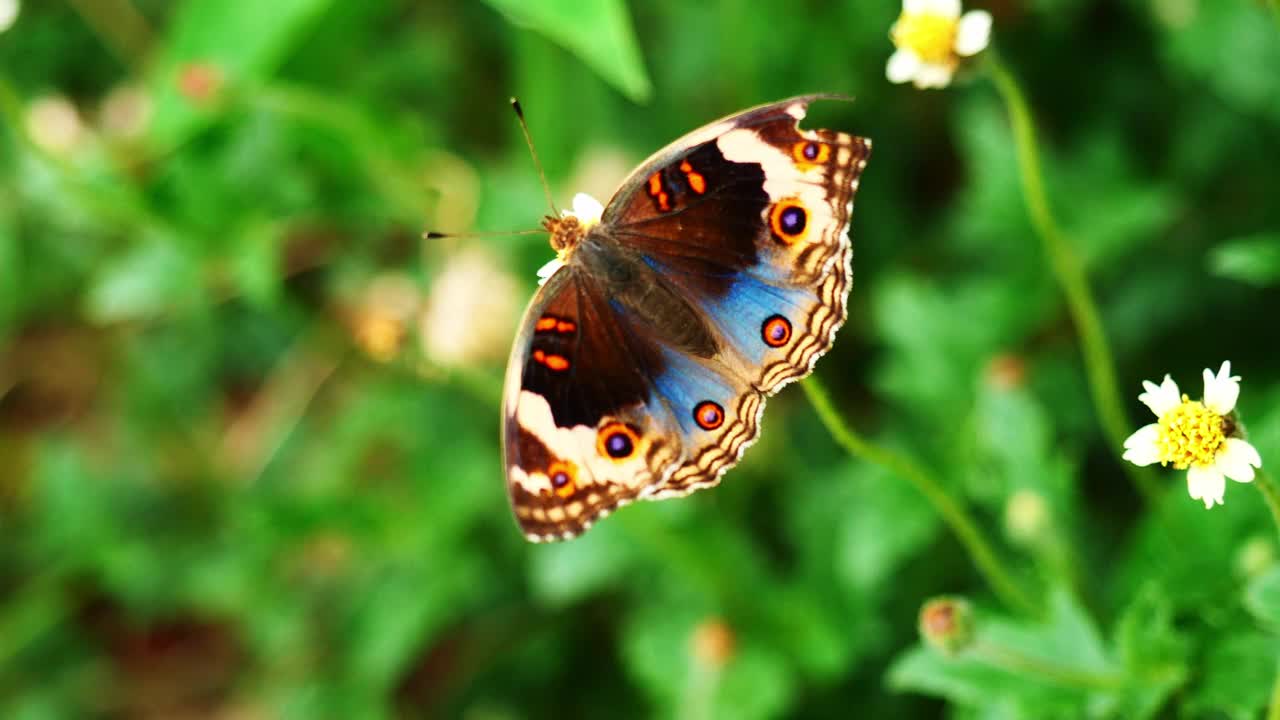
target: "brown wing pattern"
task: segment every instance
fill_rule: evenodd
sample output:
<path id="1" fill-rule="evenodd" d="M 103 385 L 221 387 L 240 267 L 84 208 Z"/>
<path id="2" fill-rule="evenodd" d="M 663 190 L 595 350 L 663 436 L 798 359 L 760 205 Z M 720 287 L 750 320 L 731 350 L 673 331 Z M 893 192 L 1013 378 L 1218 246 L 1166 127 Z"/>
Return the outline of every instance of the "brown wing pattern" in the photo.
<path id="1" fill-rule="evenodd" d="M 656 345 L 628 326 L 627 317 L 617 316 L 594 281 L 571 266 L 557 272 L 533 299 L 512 352 L 504 394 L 503 449 L 510 499 L 517 521 L 529 539 L 539 541 L 574 537 L 615 508 L 630 501 L 663 479 L 656 473 L 670 472 L 680 450 L 679 439 L 664 430 L 670 425 L 669 411 L 652 396 L 650 378 L 663 372 L 666 364 Z"/>

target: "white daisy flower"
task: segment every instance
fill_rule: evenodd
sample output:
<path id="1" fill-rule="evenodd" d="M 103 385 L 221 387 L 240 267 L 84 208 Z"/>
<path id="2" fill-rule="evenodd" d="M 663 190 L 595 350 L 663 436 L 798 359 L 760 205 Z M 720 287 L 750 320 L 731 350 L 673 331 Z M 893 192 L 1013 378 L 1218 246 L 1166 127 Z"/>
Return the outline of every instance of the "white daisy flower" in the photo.
<path id="1" fill-rule="evenodd" d="M 894 83 L 913 82 L 917 88 L 945 88 L 949 83 L 962 58 L 977 55 L 989 45 L 993 17 L 987 11 L 972 11 L 961 14 L 961 0 L 903 0 L 903 11 L 891 29 L 890 36 L 897 49 L 888 62 L 886 69 L 887 78 Z"/>
<path id="2" fill-rule="evenodd" d="M 1157 415 L 1158 421 L 1140 429 L 1125 440 L 1123 458 L 1139 466 L 1146 466 L 1158 462 L 1187 472 L 1188 490 L 1191 497 L 1204 502 L 1206 509 L 1223 503 L 1226 477 L 1245 484 L 1254 480 L 1255 468 L 1261 468 L 1261 459 L 1256 449 L 1242 437 L 1243 433 L 1234 411 L 1239 392 L 1240 376 L 1230 376 L 1230 361 L 1224 362 L 1216 374 L 1206 368 L 1203 373 L 1204 391 L 1202 401 L 1193 401 L 1179 391 L 1177 385 L 1167 374 L 1160 386 L 1144 380 L 1144 392 L 1138 398 Z"/>

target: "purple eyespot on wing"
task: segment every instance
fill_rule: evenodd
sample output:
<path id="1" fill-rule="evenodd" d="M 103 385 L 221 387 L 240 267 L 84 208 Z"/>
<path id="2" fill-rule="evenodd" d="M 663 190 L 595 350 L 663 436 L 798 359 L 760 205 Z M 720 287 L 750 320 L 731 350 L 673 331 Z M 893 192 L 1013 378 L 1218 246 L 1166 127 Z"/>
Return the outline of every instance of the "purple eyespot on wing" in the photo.
<path id="1" fill-rule="evenodd" d="M 801 208 L 792 206 L 784 209 L 780 216 L 780 222 L 784 231 L 789 235 L 797 235 L 804 230 L 806 223 L 806 218 L 805 213 Z"/>

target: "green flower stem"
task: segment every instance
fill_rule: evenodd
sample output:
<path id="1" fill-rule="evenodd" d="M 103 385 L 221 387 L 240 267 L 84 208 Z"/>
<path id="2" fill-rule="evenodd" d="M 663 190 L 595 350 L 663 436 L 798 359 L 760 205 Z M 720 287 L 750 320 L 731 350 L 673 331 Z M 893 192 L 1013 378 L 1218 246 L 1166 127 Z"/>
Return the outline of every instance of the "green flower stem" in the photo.
<path id="1" fill-rule="evenodd" d="M 991 542 L 986 538 L 966 507 L 950 495 L 929 472 L 909 458 L 870 441 L 858 434 L 843 419 L 833 405 L 829 394 L 817 377 L 811 376 L 801 384 L 823 424 L 836 442 L 850 454 L 881 466 L 911 482 L 926 498 L 956 535 L 992 589 L 1005 605 L 1032 614 L 1039 614 L 1039 606 L 1019 585 L 998 557 Z"/>
<path id="2" fill-rule="evenodd" d="M 1278 532 L 1280 532 L 1280 488 L 1272 478 L 1264 471 L 1260 469 L 1256 472 L 1254 483 L 1262 495 L 1270 510 Z M 1279 715 L 1276 720 L 1280 720 Z"/>
<path id="3" fill-rule="evenodd" d="M 78 12 L 84 21 L 100 38 L 105 46 L 133 71 L 138 72 L 145 70 L 146 57 L 153 44 L 154 35 L 145 18 L 130 0 L 69 0 L 69 4 Z"/>
<path id="4" fill-rule="evenodd" d="M 1024 197 L 1031 222 L 1041 240 L 1052 270 L 1063 292 L 1070 314 L 1079 334 L 1091 395 L 1106 437 L 1114 449 L 1120 449 L 1130 430 L 1118 388 L 1113 359 L 1100 316 L 1092 296 L 1082 261 L 1074 250 L 1075 244 L 1064 234 L 1052 213 L 1044 184 L 1034 125 L 1029 106 L 1014 77 L 993 51 L 988 58 L 988 66 L 993 81 L 1006 105 L 1013 130 Z M 1138 489 L 1149 502 L 1158 498 L 1159 493 L 1150 475 L 1126 464 L 1126 470 Z"/>
<path id="5" fill-rule="evenodd" d="M 1280 720 L 1280 671 L 1278 671 L 1273 687 L 1267 716 L 1267 720 Z"/>
<path id="6" fill-rule="evenodd" d="M 708 720 L 715 716 L 715 697 L 719 687 L 722 673 L 718 667 L 712 667 L 697 657 L 690 660 L 691 667 L 687 684 L 680 702 L 680 709 L 675 716 L 684 720 Z"/>
<path id="7" fill-rule="evenodd" d="M 1060 665 L 1051 659 L 1029 655 L 1019 650 L 979 639 L 969 648 L 967 655 L 984 663 L 1019 676 L 1032 676 L 1059 687 L 1095 691 L 1113 691 L 1124 688 L 1128 684 L 1125 676 L 1118 673 L 1103 673 Z"/>

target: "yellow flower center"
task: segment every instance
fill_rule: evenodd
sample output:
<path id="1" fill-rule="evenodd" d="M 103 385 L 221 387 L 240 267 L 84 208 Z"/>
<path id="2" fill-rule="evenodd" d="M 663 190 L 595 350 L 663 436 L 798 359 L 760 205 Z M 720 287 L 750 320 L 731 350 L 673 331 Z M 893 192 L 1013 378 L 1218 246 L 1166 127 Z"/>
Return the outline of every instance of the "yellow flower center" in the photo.
<path id="1" fill-rule="evenodd" d="M 1198 401 L 1191 401 L 1183 394 L 1181 404 L 1161 416 L 1158 421 L 1159 433 L 1157 444 L 1160 454 L 1160 460 L 1163 465 L 1172 464 L 1175 469 L 1182 470 L 1194 465 L 1201 466 L 1212 465 L 1218 452 L 1225 443 L 1224 418 Z"/>
<path id="2" fill-rule="evenodd" d="M 893 27 L 891 33 L 891 38 L 895 46 L 912 51 L 924 61 L 935 64 L 945 64 L 954 60 L 954 48 L 958 25 L 958 21 L 954 18 L 928 13 L 903 13 Z"/>

